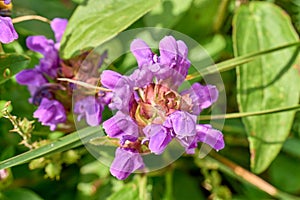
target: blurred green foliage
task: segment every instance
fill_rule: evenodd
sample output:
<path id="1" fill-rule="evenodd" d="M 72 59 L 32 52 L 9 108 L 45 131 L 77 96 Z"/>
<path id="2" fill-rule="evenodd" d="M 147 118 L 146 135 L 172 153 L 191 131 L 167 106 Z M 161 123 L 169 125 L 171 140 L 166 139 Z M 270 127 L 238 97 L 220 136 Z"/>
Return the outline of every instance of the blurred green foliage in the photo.
<path id="1" fill-rule="evenodd" d="M 166 200 L 205 199 L 296 199 L 300 194 L 300 142 L 299 113 L 294 117 L 291 111 L 285 118 L 290 118 L 289 122 L 283 122 L 269 115 L 270 124 L 274 126 L 272 129 L 264 125 L 259 128 L 263 137 L 270 137 L 275 140 L 280 139 L 280 143 L 272 156 L 264 150 L 258 150 L 256 154 L 263 155 L 264 167 L 257 176 L 272 184 L 280 190 L 272 196 L 260 187 L 239 176 L 229 164 L 211 155 L 203 159 L 198 158 L 198 153 L 193 156 L 183 156 L 166 168 L 147 174 L 134 174 L 124 181 L 119 181 L 110 175 L 108 167 L 97 160 L 81 145 L 76 132 L 66 136 L 63 132 L 50 132 L 49 128 L 41 126 L 38 122 L 34 123 L 35 128 L 32 132 L 32 140 L 37 141 L 39 145 L 30 156 L 41 149 L 42 153 L 51 153 L 43 157 L 34 159 L 30 162 L 7 169 L 8 176 L 0 179 L 0 199 L 9 200 L 37 200 L 41 199 L 74 200 L 93 199 L 97 200 L 108 199 L 113 200 L 162 199 Z M 51 19 L 58 17 L 71 19 L 71 23 L 63 41 L 63 49 L 61 53 L 67 57 L 77 51 L 92 45 L 97 45 L 123 30 L 150 26 L 168 28 L 184 33 L 198 42 L 205 48 L 215 64 L 234 57 L 233 46 L 237 50 L 239 55 L 280 45 L 285 42 L 299 41 L 299 35 L 296 35 L 294 29 L 299 32 L 300 3 L 296 0 L 280 0 L 264 2 L 246 1 L 246 5 L 238 5 L 243 1 L 225 0 L 163 0 L 159 1 L 139 0 L 134 1 L 116 0 L 99 1 L 93 0 L 13 0 L 14 7 L 12 16 L 17 17 L 25 15 L 38 15 Z M 34 20 L 14 24 L 20 38 L 11 44 L 2 45 L 4 52 L 13 54 L 0 54 L 0 111 L 6 101 L 11 101 L 10 111 L 12 115 L 34 121 L 32 114 L 36 107 L 28 103 L 29 94 L 26 87 L 18 85 L 12 75 L 25 68 L 32 68 L 38 61 L 39 55 L 28 50 L 25 44 L 26 37 L 30 35 L 44 35 L 49 38 L 55 38 L 48 24 Z M 222 132 L 225 138 L 226 148 L 217 154 L 250 171 L 250 159 L 256 149 L 249 145 L 248 136 L 253 134 L 246 121 L 239 119 L 227 119 Z M 244 111 L 258 111 L 253 109 L 247 110 L 237 99 L 236 79 L 243 75 L 246 81 L 242 84 L 261 83 L 266 81 L 265 77 L 253 75 L 254 70 L 250 69 L 246 74 L 237 74 L 232 70 L 221 73 L 225 86 L 227 99 L 227 112 L 238 112 L 240 107 Z M 23 140 L 15 133 L 11 133 L 12 124 L 0 114 L 0 160 L 2 161 L 28 151 L 26 147 L 18 144 Z M 266 104 L 271 107 L 280 107 L 284 100 L 298 103 L 299 80 L 290 79 L 276 87 L 287 87 L 293 90 L 283 96 L 273 93 L 272 98 L 279 104 Z M 256 61 L 250 67 L 254 68 L 258 65 L 272 75 L 279 70 L 275 59 L 285 62 L 287 51 L 273 53 Z M 121 58 L 110 68 L 124 71 L 133 66 L 135 61 L 129 58 Z M 244 27 L 233 35 L 232 26 L 234 16 L 240 19 Z M 87 40 L 88 34 L 76 35 L 96 29 L 96 44 Z M 262 104 L 262 99 L 253 98 L 250 103 L 255 108 Z M 86 5 L 94 5 L 96 16 L 90 16 Z M 254 35 L 254 24 L 262 28 L 263 34 Z M 252 5 L 268 20 L 263 20 L 256 16 Z M 281 38 L 293 33 L 295 38 L 281 42 Z M 89 26 L 95 19 L 106 25 L 105 29 L 97 24 Z M 2 71 L 9 69 L 9 75 L 4 80 Z M 284 134 L 278 135 L 278 127 L 285 127 Z M 118 19 L 129 16 L 123 24 L 118 24 Z M 232 38 L 239 38 L 242 42 L 234 44 Z M 51 144 L 61 144 L 58 148 L 51 149 Z M 108 13 L 112 18 L 106 18 L 102 13 Z M 245 39 L 245 34 L 251 34 L 251 39 Z M 104 120 L 111 114 L 105 111 Z M 104 30 L 109 30 L 108 34 L 100 33 Z M 130 9 L 121 9 L 128 4 Z M 299 62 L 294 67 L 299 71 Z M 81 19 L 85 19 L 80 24 L 76 23 Z M 294 72 L 294 76 L 300 77 L 298 73 Z M 115 27 L 109 27 L 111 21 Z M 251 13 L 243 13 L 243 9 Z M 290 16 L 294 27 L 290 23 Z M 102 5 L 106 6 L 104 11 Z"/>

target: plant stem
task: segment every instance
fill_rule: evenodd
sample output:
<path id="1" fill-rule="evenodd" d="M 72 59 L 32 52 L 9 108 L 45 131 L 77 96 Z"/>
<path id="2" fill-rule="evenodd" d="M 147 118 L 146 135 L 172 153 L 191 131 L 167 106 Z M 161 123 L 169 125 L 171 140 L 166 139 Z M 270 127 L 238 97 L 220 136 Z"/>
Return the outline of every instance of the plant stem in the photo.
<path id="1" fill-rule="evenodd" d="M 247 54 L 245 55 L 234 58 L 221 62 L 217 64 L 205 67 L 204 69 L 198 72 L 196 72 L 187 76 L 186 80 L 190 80 L 212 74 L 214 73 L 227 71 L 233 69 L 238 66 L 249 62 L 257 58 L 258 57 L 280 50 L 287 48 L 296 46 L 300 46 L 300 41 L 296 42 L 290 43 L 287 44 L 265 50 Z"/>
<path id="2" fill-rule="evenodd" d="M 52 21 L 44 17 L 37 15 L 25 15 L 27 16 L 22 16 L 14 18 L 12 20 L 13 23 L 20 23 L 20 22 L 32 20 L 36 20 L 48 23 L 50 24 L 51 22 Z"/>
<path id="3" fill-rule="evenodd" d="M 166 172 L 165 177 L 166 188 L 165 192 L 165 196 L 164 200 L 172 200 L 173 198 L 172 193 L 173 195 L 173 168 L 170 167 L 168 171 Z"/>
<path id="4" fill-rule="evenodd" d="M 56 80 L 63 81 L 64 81 L 76 84 L 86 88 L 93 89 L 100 91 L 108 92 L 112 92 L 112 90 L 106 88 L 95 86 L 81 81 L 65 78 L 59 78 Z"/>
<path id="5" fill-rule="evenodd" d="M 299 105 L 286 107 L 281 108 L 271 109 L 267 110 L 250 112 L 240 113 L 232 113 L 221 115 L 207 115 L 199 116 L 199 118 L 197 119 L 204 120 L 209 120 L 226 119 L 238 118 L 247 117 L 260 115 L 271 114 L 281 112 L 293 111 L 298 110 L 300 109 L 300 105 L 298 104 Z"/>
<path id="6" fill-rule="evenodd" d="M 220 29 L 224 23 L 225 17 L 226 17 L 226 13 L 228 6 L 230 2 L 230 0 L 222 0 L 220 3 L 219 8 L 217 14 L 216 12 L 217 16 L 215 18 L 214 24 L 213 28 L 215 32 L 219 32 Z"/>
<path id="7" fill-rule="evenodd" d="M 281 191 L 276 188 L 261 178 L 257 176 L 249 171 L 238 165 L 226 158 L 216 153 L 212 152 L 209 157 L 206 158 L 210 160 L 210 161 L 215 162 L 218 166 L 220 170 L 224 172 L 233 176 L 241 181 L 249 183 L 261 190 L 276 198 L 287 200 L 299 200 L 300 198 L 291 195 Z"/>

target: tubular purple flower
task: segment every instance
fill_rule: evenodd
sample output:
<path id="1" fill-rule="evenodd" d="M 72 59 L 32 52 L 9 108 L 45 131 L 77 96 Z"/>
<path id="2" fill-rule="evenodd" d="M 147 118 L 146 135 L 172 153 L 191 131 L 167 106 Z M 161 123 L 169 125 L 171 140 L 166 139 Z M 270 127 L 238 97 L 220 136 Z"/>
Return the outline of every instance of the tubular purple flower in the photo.
<path id="1" fill-rule="evenodd" d="M 58 52 L 55 47 L 54 44 L 53 40 L 48 40 L 46 37 L 42 36 L 31 36 L 26 39 L 26 44 L 28 48 L 34 51 L 41 53 L 44 57 L 40 59 L 40 64 L 35 67 L 40 71 L 53 78 L 57 76 L 57 72 L 59 68 L 59 59 Z"/>
<path id="2" fill-rule="evenodd" d="M 11 0 L 4 0 L 4 4 L 8 5 L 9 4 L 11 3 Z"/>
<path id="3" fill-rule="evenodd" d="M 208 85 L 204 86 L 199 83 L 194 83 L 191 87 L 190 89 L 182 91 L 180 94 L 183 96 L 187 96 L 192 99 L 192 103 L 193 105 L 192 110 L 192 114 L 199 115 L 202 110 L 209 107 L 218 100 L 218 91 L 216 87 L 212 85 Z"/>
<path id="4" fill-rule="evenodd" d="M 126 136 L 131 136 L 135 138 L 135 141 L 138 137 L 138 127 L 134 121 L 133 121 L 129 115 L 127 115 L 120 111 L 118 111 L 114 116 L 107 120 L 103 123 L 103 127 L 105 131 L 110 137 L 115 138 L 119 138 L 121 139 Z"/>
<path id="5" fill-rule="evenodd" d="M 27 69 L 20 72 L 16 75 L 16 80 L 19 84 L 28 86 L 31 96 L 33 96 L 37 89 L 42 85 L 48 82 L 41 72 L 36 69 Z"/>
<path id="6" fill-rule="evenodd" d="M 53 31 L 55 35 L 56 42 L 58 43 L 60 42 L 63 35 L 67 26 L 68 22 L 68 20 L 66 19 L 58 18 L 54 18 L 51 22 L 50 26 Z"/>
<path id="7" fill-rule="evenodd" d="M 4 17 L 0 16 L 0 42 L 6 44 L 11 42 L 17 39 L 18 39 L 18 35 L 13 26 L 12 21 L 10 17 Z M 8 2 L 7 0 L 6 2 Z"/>
<path id="8" fill-rule="evenodd" d="M 119 80 L 122 76 L 122 75 L 114 71 L 110 70 L 104 70 L 101 74 L 100 80 L 101 78 L 101 84 L 105 87 L 109 88 L 110 89 L 114 89 L 116 86 Z"/>
<path id="9" fill-rule="evenodd" d="M 50 126 L 50 131 L 54 131 L 59 123 L 64 123 L 66 120 L 66 115 L 65 110 L 62 104 L 59 102 L 55 100 L 50 100 L 46 98 L 43 98 L 38 108 L 34 113 L 34 117 L 39 119 L 37 120 L 43 124 L 41 125 Z"/>
<path id="10" fill-rule="evenodd" d="M 147 65 L 145 66 L 149 66 L 158 61 L 156 60 L 155 62 L 155 54 L 151 51 L 150 47 L 142 40 L 140 39 L 136 39 L 132 41 L 130 48 L 131 51 L 135 57 L 138 63 L 138 66 L 141 67 Z"/>
<path id="11" fill-rule="evenodd" d="M 80 100 L 75 103 L 74 112 L 76 114 L 78 114 L 78 116 L 77 120 L 80 121 L 84 116 L 86 119 L 86 121 L 88 125 L 93 126 L 98 126 L 100 123 L 102 119 L 102 112 L 104 108 L 104 105 L 101 104 L 100 100 L 96 99 L 95 97 L 89 96 L 82 99 Z"/>
<path id="12" fill-rule="evenodd" d="M 215 129 L 213 129 L 211 125 L 207 124 L 197 124 L 196 127 L 196 132 L 197 132 L 196 136 L 192 137 L 190 137 L 180 138 L 181 142 L 185 144 L 184 145 L 186 148 L 186 152 L 189 154 L 194 154 L 195 150 L 197 147 L 199 142 L 205 143 L 212 147 L 213 148 L 218 151 L 219 150 L 223 149 L 225 145 L 222 133 L 219 131 Z"/>
<path id="13" fill-rule="evenodd" d="M 196 135 L 195 129 L 197 117 L 198 116 L 190 114 L 184 111 L 177 111 L 173 113 L 172 113 L 166 121 L 173 125 L 172 126 L 173 129 L 176 134 L 176 135 L 183 136 L 192 136 Z"/>
<path id="14" fill-rule="evenodd" d="M 149 149 L 150 149 L 152 153 L 158 154 L 162 154 L 169 143 L 170 143 L 173 138 L 170 131 L 165 127 L 161 125 L 157 124 L 153 124 L 146 126 L 143 130 L 143 131 L 149 140 Z"/>
<path id="15" fill-rule="evenodd" d="M 110 170 L 111 174 L 120 180 L 124 180 L 125 179 L 132 173 L 137 170 L 142 169 L 144 168 L 144 164 L 141 155 L 137 152 L 131 149 L 126 148 L 117 148 L 116 152 L 115 153 L 115 157 L 111 165 Z"/>

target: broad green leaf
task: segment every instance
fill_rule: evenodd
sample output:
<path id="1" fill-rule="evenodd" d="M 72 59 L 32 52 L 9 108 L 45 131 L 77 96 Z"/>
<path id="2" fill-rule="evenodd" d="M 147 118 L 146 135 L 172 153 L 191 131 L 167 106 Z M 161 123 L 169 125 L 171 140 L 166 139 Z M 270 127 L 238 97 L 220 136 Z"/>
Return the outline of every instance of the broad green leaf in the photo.
<path id="1" fill-rule="evenodd" d="M 275 0 L 275 3 L 282 7 L 291 17 L 293 23 L 299 34 L 300 32 L 300 1 L 298 0 Z"/>
<path id="2" fill-rule="evenodd" d="M 129 1 L 125 0 L 107 0 L 99 2 L 99 0 L 90 0 L 84 5 L 80 5 L 75 11 L 70 20 L 65 33 L 62 39 L 61 46 L 61 56 L 64 58 L 68 58 L 85 49 L 96 47 L 112 38 L 117 34 L 125 29 L 142 16 L 152 9 L 160 0 L 133 0 Z"/>
<path id="3" fill-rule="evenodd" d="M 191 5 L 189 10 L 186 13 L 178 22 L 174 27 L 175 30 L 183 33 L 189 35 L 189 36 L 200 40 L 213 33 L 214 29 L 214 24 L 219 12 L 220 6 L 221 5 L 219 0 L 194 0 Z"/>
<path id="4" fill-rule="evenodd" d="M 0 54 L 0 84 L 4 83 L 6 81 L 12 77 L 14 75 L 24 69 L 25 69 L 28 64 L 29 64 L 30 58 L 27 57 L 23 55 L 15 54 Z"/>
<path id="5" fill-rule="evenodd" d="M 42 198 L 38 195 L 32 191 L 27 189 L 21 188 L 16 188 L 4 192 L 4 195 L 7 199 L 12 200 L 29 200 L 27 199 L 34 200 L 42 200 Z"/>
<path id="6" fill-rule="evenodd" d="M 57 141 L 51 143 L 30 151 L 24 153 L 0 162 L 0 169 L 3 169 L 11 167 L 22 164 L 36 158 L 48 155 L 57 152 L 61 152 L 81 145 L 85 142 L 83 141 L 88 141 L 92 138 L 97 137 L 102 134 L 99 133 L 103 130 L 99 127 L 88 127 L 58 139 Z"/>
<path id="7" fill-rule="evenodd" d="M 240 112 L 250 112 L 266 110 L 297 105 L 299 97 L 299 74 L 296 68 L 296 61 L 299 65 L 298 54 L 300 49 L 294 48 L 290 48 L 284 50 L 264 55 L 249 63 L 241 65 L 237 70 L 238 92 L 237 96 Z M 242 5 L 238 10 L 234 17 L 233 24 L 233 37 L 235 56 L 239 56 L 267 49 L 285 44 L 300 41 L 292 25 L 288 16 L 278 7 L 266 2 L 251 2 L 247 5 Z M 290 131 L 295 112 L 283 112 L 274 114 L 258 116 L 247 117 L 243 119 L 248 135 L 250 145 L 251 157 L 251 169 L 256 173 L 260 173 L 266 169 L 277 155 L 281 148 Z"/>
<path id="8" fill-rule="evenodd" d="M 300 177 L 299 168 L 300 162 L 299 158 L 295 158 L 287 155 L 281 154 L 274 160 L 274 161 L 270 167 L 269 172 L 269 173 L 272 185 L 273 184 L 280 189 L 286 192 L 293 193 L 297 193 L 300 189 Z"/>
<path id="9" fill-rule="evenodd" d="M 145 16 L 144 21 L 145 21 L 145 25 L 151 27 L 155 27 L 172 28 L 184 15 L 186 11 L 190 8 L 192 1 L 193 0 L 184 0 L 186 1 L 178 0 L 163 0 L 161 4 L 159 4 L 150 12 Z"/>

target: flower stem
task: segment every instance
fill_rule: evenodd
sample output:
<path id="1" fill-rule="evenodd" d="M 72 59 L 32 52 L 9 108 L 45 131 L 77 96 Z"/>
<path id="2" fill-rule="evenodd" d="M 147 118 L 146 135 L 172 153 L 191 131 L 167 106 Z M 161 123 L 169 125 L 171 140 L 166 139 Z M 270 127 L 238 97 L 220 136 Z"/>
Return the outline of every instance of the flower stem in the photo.
<path id="1" fill-rule="evenodd" d="M 221 115 L 207 115 L 199 116 L 198 119 L 201 120 L 209 120 L 226 119 L 238 118 L 247 117 L 260 115 L 271 114 L 281 112 L 293 111 L 298 110 L 300 109 L 300 105 L 298 104 L 299 105 L 286 107 L 281 108 L 271 109 L 267 110 L 250 112 L 238 113 L 232 113 Z"/>
<path id="2" fill-rule="evenodd" d="M 93 89 L 100 91 L 108 92 L 112 92 L 112 90 L 106 88 L 95 86 L 81 81 L 65 78 L 59 78 L 56 80 L 63 81 L 64 81 L 76 84 L 86 88 Z"/>
<path id="3" fill-rule="evenodd" d="M 205 67 L 204 69 L 198 72 L 196 72 L 187 76 L 186 80 L 192 80 L 196 78 L 202 77 L 206 75 L 214 74 L 214 73 L 227 71 L 233 69 L 238 66 L 249 62 L 257 58 L 258 57 L 277 51 L 296 46 L 300 46 L 300 41 L 296 42 L 290 43 L 287 44 L 272 48 L 269 49 L 256 52 L 247 54 L 245 55 L 234 58 L 218 63 L 217 64 Z"/>
<path id="4" fill-rule="evenodd" d="M 19 23 L 24 21 L 35 20 L 36 20 L 48 23 L 50 24 L 51 22 L 52 21 L 44 17 L 37 15 L 24 15 L 26 16 L 22 16 L 14 18 L 12 20 L 13 23 Z"/>
<path id="5" fill-rule="evenodd" d="M 238 165 L 226 158 L 216 153 L 212 152 L 211 152 L 210 156 L 205 158 L 212 162 L 216 164 L 220 170 L 234 177 L 243 182 L 246 182 L 251 184 L 261 190 L 276 198 L 288 200 L 299 200 L 300 198 L 291 195 L 281 191 L 276 188 L 261 178 L 257 176 L 249 171 Z"/>

